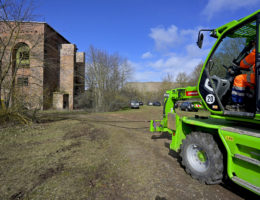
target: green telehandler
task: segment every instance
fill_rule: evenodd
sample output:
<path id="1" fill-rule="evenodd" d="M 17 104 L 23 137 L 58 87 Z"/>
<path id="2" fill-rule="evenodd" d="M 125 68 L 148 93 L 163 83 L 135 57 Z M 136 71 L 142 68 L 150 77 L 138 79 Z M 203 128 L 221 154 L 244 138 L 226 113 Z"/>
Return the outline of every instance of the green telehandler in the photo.
<path id="1" fill-rule="evenodd" d="M 204 29 L 199 31 L 197 44 L 201 49 L 203 42 L 203 31 L 209 31 L 211 36 L 217 39 L 204 63 L 201 71 L 197 86 L 191 87 L 173 89 L 166 91 L 164 97 L 163 120 L 151 120 L 150 129 L 151 132 L 167 132 L 171 134 L 171 140 L 170 149 L 179 153 L 186 172 L 199 181 L 208 184 L 217 184 L 223 181 L 226 174 L 232 181 L 253 192 L 260 195 L 260 9 L 250 15 L 241 19 L 232 21 L 216 29 Z M 239 106 L 232 103 L 232 88 L 235 77 L 240 74 L 249 74 L 254 72 L 242 70 L 239 66 L 240 61 L 246 57 L 253 48 L 256 50 L 255 67 L 255 85 L 245 89 L 245 105 Z M 210 114 L 206 115 L 201 115 L 205 112 L 196 112 L 192 117 L 190 113 L 180 112 L 176 107 L 179 101 L 192 101 L 196 99 L 195 104 L 200 105 Z"/>

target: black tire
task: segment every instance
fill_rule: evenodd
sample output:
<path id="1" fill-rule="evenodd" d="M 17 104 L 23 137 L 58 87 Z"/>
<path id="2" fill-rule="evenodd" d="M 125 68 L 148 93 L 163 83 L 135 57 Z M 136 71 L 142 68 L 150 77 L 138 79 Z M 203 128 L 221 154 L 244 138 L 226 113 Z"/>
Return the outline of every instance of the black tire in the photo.
<path id="1" fill-rule="evenodd" d="M 223 156 L 219 148 L 212 135 L 208 133 L 197 132 L 193 132 L 187 136 L 183 142 L 181 147 L 181 151 L 180 155 L 182 159 L 182 164 L 184 167 L 186 172 L 192 176 L 193 178 L 198 180 L 203 183 L 210 184 L 217 184 L 221 182 L 223 178 L 224 168 L 223 160 Z"/>

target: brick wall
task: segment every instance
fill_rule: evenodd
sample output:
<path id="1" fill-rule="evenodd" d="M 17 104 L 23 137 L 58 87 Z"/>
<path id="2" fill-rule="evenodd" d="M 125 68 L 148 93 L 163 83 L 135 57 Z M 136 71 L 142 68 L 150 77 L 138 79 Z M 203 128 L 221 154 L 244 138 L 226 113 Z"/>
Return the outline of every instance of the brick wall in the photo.
<path id="1" fill-rule="evenodd" d="M 26 98 L 26 100 L 31 107 L 39 106 L 43 109 L 67 107 L 67 103 L 69 109 L 73 109 L 74 97 L 84 91 L 85 57 L 85 53 L 81 52 L 76 53 L 76 47 L 74 44 L 70 44 L 66 39 L 52 28 L 52 27 L 45 23 L 29 22 L 25 22 L 21 24 L 19 31 L 19 37 L 15 40 L 11 40 L 11 42 L 6 53 L 6 58 L 3 64 L 7 63 L 11 53 L 12 57 L 12 66 L 16 66 L 15 64 L 16 56 L 14 51 L 12 52 L 15 46 L 24 43 L 30 47 L 29 66 L 19 68 L 17 72 L 16 83 L 24 79 L 29 83 L 18 87 L 16 87 L 16 94 L 22 95 L 16 99 Z M 8 39 L 10 35 L 10 32 L 3 22 L 0 22 L 0 35 L 1 39 Z M 11 83 L 12 74 L 14 70 L 9 70 L 8 77 L 6 81 L 7 85 Z M 1 99 L 5 99 L 4 91 L 2 89 Z M 63 102 L 64 106 L 61 106 L 61 102 Z M 55 98 L 53 95 L 55 92 Z"/>
<path id="2" fill-rule="evenodd" d="M 52 101 L 53 99 L 53 92 L 55 92 L 59 91 L 60 75 L 60 49 L 62 44 L 70 43 L 68 41 L 59 34 L 47 24 L 45 24 L 44 45 L 44 82 L 43 86 L 44 94 L 44 109 L 48 109 L 52 107 L 53 103 Z"/>
<path id="3" fill-rule="evenodd" d="M 63 44 L 61 45 L 60 54 L 60 91 L 65 93 L 69 95 L 69 109 L 72 110 L 73 108 L 73 103 L 74 97 L 73 99 L 74 93 L 74 75 L 75 61 L 76 55 L 75 57 L 76 50 L 76 46 L 73 44 Z"/>
<path id="4" fill-rule="evenodd" d="M 14 35 L 11 41 L 8 46 L 6 53 L 8 58 L 12 54 L 11 66 L 12 64 L 12 69 L 10 70 L 6 79 L 6 83 L 7 85 L 11 83 L 12 75 L 15 71 L 16 61 L 15 49 L 22 43 L 28 45 L 30 49 L 30 60 L 29 67 L 21 67 L 21 65 L 17 71 L 16 82 L 19 77 L 26 77 L 29 84 L 22 87 L 17 85 L 16 90 L 16 96 L 13 98 L 26 98 L 25 101 L 27 101 L 29 107 L 39 106 L 43 100 L 43 90 L 42 86 L 43 82 L 43 43 L 44 45 L 43 37 L 44 33 L 43 24 L 37 23 L 22 23 L 16 30 Z M 10 33 L 3 22 L 0 22 L 0 37 L 5 40 L 5 39 L 10 38 Z M 11 62 L 5 60 L 4 65 Z M 7 98 L 3 93 L 1 98 Z M 8 86 L 4 87 L 8 90 Z M 17 96 L 22 94 L 22 97 Z"/>

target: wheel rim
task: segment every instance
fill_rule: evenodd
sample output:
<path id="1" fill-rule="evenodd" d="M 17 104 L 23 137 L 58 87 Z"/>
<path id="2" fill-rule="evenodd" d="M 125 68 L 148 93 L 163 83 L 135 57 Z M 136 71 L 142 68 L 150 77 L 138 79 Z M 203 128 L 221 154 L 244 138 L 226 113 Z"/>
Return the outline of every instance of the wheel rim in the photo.
<path id="1" fill-rule="evenodd" d="M 187 159 L 192 168 L 197 171 L 202 173 L 203 172 L 207 171 L 207 170 L 209 167 L 209 160 L 206 152 L 201 149 L 201 148 L 194 144 L 190 144 L 187 149 Z"/>

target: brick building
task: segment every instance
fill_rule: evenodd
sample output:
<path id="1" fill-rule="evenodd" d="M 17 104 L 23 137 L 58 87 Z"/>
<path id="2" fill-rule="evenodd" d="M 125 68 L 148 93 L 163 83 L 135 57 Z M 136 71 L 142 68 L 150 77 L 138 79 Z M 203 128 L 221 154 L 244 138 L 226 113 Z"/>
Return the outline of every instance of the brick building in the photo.
<path id="1" fill-rule="evenodd" d="M 15 72 L 15 87 L 20 95 L 19 98 L 23 98 L 31 107 L 40 106 L 42 110 L 51 108 L 58 109 L 71 109 L 75 108 L 75 97 L 84 91 L 85 57 L 85 52 L 77 52 L 76 45 L 71 43 L 46 23 L 32 22 L 23 22 L 18 26 L 20 27 L 13 32 L 12 42 L 7 47 L 3 62 L 8 62 L 8 57 L 11 57 L 11 70 L 8 71 L 9 77 L 5 79 L 6 84 L 13 82 L 11 78 Z M 7 40 L 10 36 L 11 32 L 6 26 L 5 22 L 0 22 L 0 36 L 2 40 Z M 6 99 L 5 93 L 9 88 L 2 86 L 1 99 Z M 14 37 L 17 32 L 17 38 Z"/>

